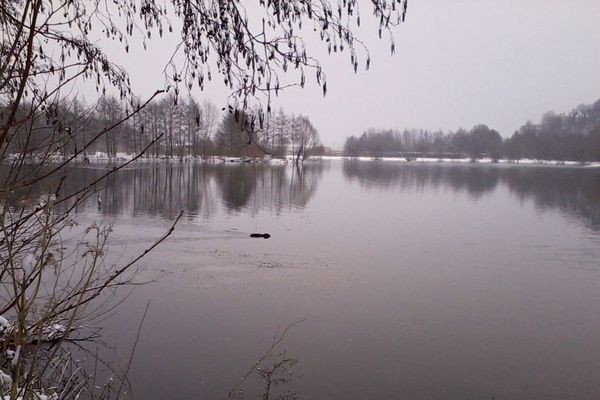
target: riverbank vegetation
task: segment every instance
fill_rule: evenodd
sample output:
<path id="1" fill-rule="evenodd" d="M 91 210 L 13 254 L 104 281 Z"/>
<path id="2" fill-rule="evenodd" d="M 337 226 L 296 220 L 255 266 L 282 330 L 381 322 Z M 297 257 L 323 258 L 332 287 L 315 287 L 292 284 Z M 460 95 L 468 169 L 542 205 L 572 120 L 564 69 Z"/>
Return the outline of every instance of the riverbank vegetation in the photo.
<path id="1" fill-rule="evenodd" d="M 416 157 L 455 158 L 469 157 L 474 158 L 487 157 L 497 160 L 501 158 L 516 160 L 524 158 L 543 160 L 551 160 L 585 162 L 600 161 L 600 99 L 591 105 L 581 105 L 568 113 L 558 114 L 551 112 L 544 114 L 539 124 L 528 122 L 517 130 L 511 137 L 503 139 L 497 131 L 485 125 L 477 125 L 469 130 L 461 129 L 449 132 L 422 130 L 368 130 L 358 137 L 352 136 L 345 141 L 344 151 L 347 156 L 390 157 Z"/>
<path id="2" fill-rule="evenodd" d="M 322 154 L 323 150 L 317 130 L 307 116 L 288 114 L 281 108 L 261 125 L 252 120 L 253 114 L 250 110 L 244 111 L 226 107 L 222 109 L 207 100 L 201 102 L 191 96 L 177 98 L 173 93 L 150 103 L 121 123 L 116 123 L 132 112 L 127 102 L 114 96 L 103 96 L 94 104 L 87 104 L 78 98 L 65 99 L 49 105 L 45 115 L 31 120 L 30 124 L 17 126 L 6 148 L 7 152 L 25 158 L 40 158 L 51 157 L 65 159 L 72 155 L 87 155 L 99 152 L 114 160 L 119 152 L 133 155 L 143 153 L 143 157 L 181 158 L 185 157 L 232 156 L 262 157 L 267 155 L 282 158 L 290 153 L 299 163 L 312 155 Z M 25 116 L 32 104 L 26 102 L 17 109 L 17 116 Z M 113 126 L 100 139 L 92 140 L 93 134 Z M 0 123 L 5 122 L 2 116 L 9 115 L 7 107 L 0 107 Z M 136 97 L 137 104 L 142 100 Z"/>

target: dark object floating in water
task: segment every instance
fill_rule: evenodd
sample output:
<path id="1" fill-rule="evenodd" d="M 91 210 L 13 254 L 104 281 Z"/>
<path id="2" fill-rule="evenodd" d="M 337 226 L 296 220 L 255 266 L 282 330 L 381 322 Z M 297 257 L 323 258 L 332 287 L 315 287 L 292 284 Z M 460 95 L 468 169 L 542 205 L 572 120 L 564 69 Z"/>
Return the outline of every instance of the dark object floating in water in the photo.
<path id="1" fill-rule="evenodd" d="M 256 238 L 262 238 L 266 239 L 270 238 L 271 235 L 267 233 L 262 234 L 260 233 L 253 233 L 249 235 L 251 236 L 249 237 Z"/>

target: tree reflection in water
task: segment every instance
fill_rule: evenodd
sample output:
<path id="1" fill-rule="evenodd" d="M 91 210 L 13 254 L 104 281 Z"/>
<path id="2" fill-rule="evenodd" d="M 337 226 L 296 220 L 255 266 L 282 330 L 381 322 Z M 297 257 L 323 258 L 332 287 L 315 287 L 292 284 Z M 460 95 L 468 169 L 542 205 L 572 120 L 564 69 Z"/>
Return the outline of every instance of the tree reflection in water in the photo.
<path id="1" fill-rule="evenodd" d="M 600 231 L 600 170 L 573 167 L 525 166 L 433 164 L 405 164 L 378 162 L 365 162 L 350 160 L 343 163 L 343 173 L 348 181 L 358 181 L 363 187 L 390 190 L 452 190 L 458 193 L 463 192 L 476 199 L 494 191 L 499 185 L 503 185 L 521 201 L 531 199 L 540 210 L 556 209 L 568 215 L 574 216 L 591 228 Z"/>
<path id="2" fill-rule="evenodd" d="M 151 215 L 172 221 L 183 208 L 188 219 L 198 216 L 209 218 L 222 206 L 229 213 L 245 212 L 253 216 L 262 210 L 276 213 L 295 208 L 304 209 L 315 195 L 323 173 L 331 168 L 333 164 L 317 162 L 299 166 L 256 164 L 237 164 L 233 165 L 186 163 L 148 163 L 117 172 L 93 191 L 100 197 L 102 206 L 99 211 L 95 194 L 75 211 L 80 212 L 100 212 L 105 215 Z M 342 163 L 343 176 L 350 182 L 355 181 L 367 189 L 400 190 L 451 190 L 458 193 L 465 193 L 475 199 L 492 192 L 502 184 L 521 201 L 531 199 L 540 210 L 556 209 L 564 213 L 578 218 L 594 229 L 600 230 L 600 170 L 592 168 L 536 166 L 425 164 L 358 161 L 349 160 Z M 81 166 L 72 170 L 65 180 L 59 197 L 67 197 L 73 189 L 92 182 L 105 171 L 105 166 Z M 23 193 L 4 194 L 3 200 L 14 203 L 38 199 L 45 189 L 38 187 Z M 65 201 L 59 207 L 70 207 L 73 202 Z"/>
<path id="3" fill-rule="evenodd" d="M 88 193 L 89 200 L 75 210 L 80 213 L 99 212 L 104 215 L 151 215 L 172 221 L 182 209 L 190 220 L 199 215 L 209 219 L 221 204 L 227 212 L 243 212 L 255 215 L 260 209 L 278 213 L 287 209 L 304 208 L 315 194 L 322 174 L 329 164 L 311 163 L 303 166 L 254 164 L 238 164 L 232 165 L 188 163 L 149 163 L 118 171 Z M 69 197 L 74 189 L 89 185 L 107 170 L 105 165 L 75 167 L 66 175 L 58 199 Z M 36 201 L 45 191 L 44 187 L 36 187 L 26 192 L 14 193 L 4 199 L 15 204 L 29 200 Z M 56 205 L 64 208 L 71 207 L 73 203 L 70 199 Z"/>

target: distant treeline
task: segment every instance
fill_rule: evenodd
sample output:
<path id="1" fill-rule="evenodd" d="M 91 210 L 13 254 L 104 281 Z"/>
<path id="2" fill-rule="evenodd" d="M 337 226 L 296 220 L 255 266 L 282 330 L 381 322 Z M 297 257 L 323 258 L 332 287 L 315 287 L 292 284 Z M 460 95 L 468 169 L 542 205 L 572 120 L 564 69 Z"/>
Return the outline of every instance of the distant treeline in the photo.
<path id="1" fill-rule="evenodd" d="M 209 101 L 199 102 L 191 97 L 185 98 L 170 96 L 150 103 L 136 113 L 132 113 L 140 104 L 124 102 L 113 96 L 105 96 L 95 103 L 87 104 L 77 98 L 52 104 L 32 116 L 26 103 L 19 109 L 20 122 L 11 131 L 8 151 L 13 153 L 37 155 L 51 153 L 66 156 L 80 152 L 86 145 L 85 154 L 102 152 L 113 158 L 118 153 L 137 154 L 145 150 L 145 156 L 175 157 L 220 155 L 227 156 L 261 156 L 267 154 L 281 156 L 292 153 L 300 161 L 312 154 L 322 153 L 324 149 L 320 142 L 318 133 L 307 116 L 288 115 L 281 109 L 259 124 L 254 115 L 229 108 L 221 109 Z M 0 122 L 6 114 L 0 105 Z M 131 114 L 123 123 L 118 122 Z M 106 129 L 106 133 L 94 138 Z"/>
<path id="2" fill-rule="evenodd" d="M 424 155 L 434 157 L 469 157 L 476 158 L 483 157 L 515 159 L 527 158 L 547 160 L 567 160 L 583 162 L 600 161 L 600 99 L 591 105 L 580 105 L 568 114 L 545 113 L 539 124 L 527 123 L 521 127 L 509 138 L 503 140 L 498 132 L 485 125 L 477 125 L 470 130 L 460 129 L 454 132 L 419 130 L 369 130 L 358 137 L 352 136 L 345 141 L 344 151 L 347 156 L 364 156 L 375 157 Z"/>

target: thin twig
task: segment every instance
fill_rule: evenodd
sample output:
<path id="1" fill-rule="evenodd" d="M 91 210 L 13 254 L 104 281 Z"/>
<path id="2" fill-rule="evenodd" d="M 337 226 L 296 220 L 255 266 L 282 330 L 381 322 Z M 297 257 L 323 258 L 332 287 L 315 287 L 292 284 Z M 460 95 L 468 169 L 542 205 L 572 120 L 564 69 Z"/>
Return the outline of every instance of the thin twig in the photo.
<path id="1" fill-rule="evenodd" d="M 144 313 L 137 332 L 135 341 L 128 362 L 123 378 L 121 381 L 119 388 L 117 392 L 116 399 L 119 399 L 120 394 L 124 383 L 129 371 L 135 352 L 140 336 L 141 332 L 151 301 L 150 299 L 147 303 Z"/>

